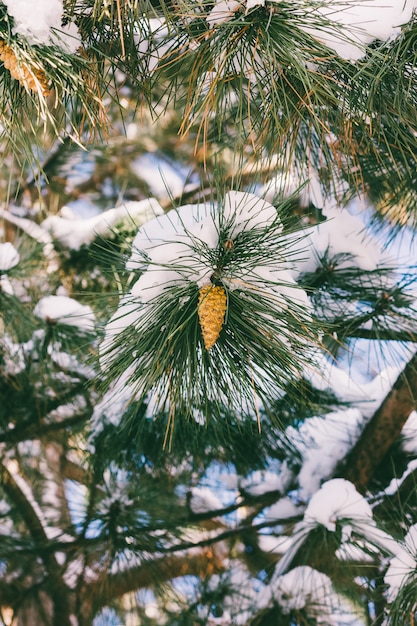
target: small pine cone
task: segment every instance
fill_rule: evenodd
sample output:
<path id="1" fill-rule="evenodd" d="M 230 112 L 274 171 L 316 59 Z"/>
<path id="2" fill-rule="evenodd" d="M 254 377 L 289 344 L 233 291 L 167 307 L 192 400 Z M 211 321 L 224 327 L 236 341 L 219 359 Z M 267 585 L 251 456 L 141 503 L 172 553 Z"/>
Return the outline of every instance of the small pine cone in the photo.
<path id="1" fill-rule="evenodd" d="M 219 286 L 208 285 L 201 288 L 199 292 L 198 314 L 204 342 L 205 347 L 208 351 L 215 344 L 220 334 L 224 322 L 227 305 L 227 298 L 225 290 Z"/>
<path id="2" fill-rule="evenodd" d="M 49 94 L 50 90 L 48 84 L 45 72 L 41 69 L 37 68 L 30 68 L 26 63 L 18 62 L 16 55 L 12 48 L 4 41 L 0 41 L 0 59 L 9 71 L 12 77 L 16 79 L 21 85 L 30 90 L 41 93 L 45 97 Z"/>

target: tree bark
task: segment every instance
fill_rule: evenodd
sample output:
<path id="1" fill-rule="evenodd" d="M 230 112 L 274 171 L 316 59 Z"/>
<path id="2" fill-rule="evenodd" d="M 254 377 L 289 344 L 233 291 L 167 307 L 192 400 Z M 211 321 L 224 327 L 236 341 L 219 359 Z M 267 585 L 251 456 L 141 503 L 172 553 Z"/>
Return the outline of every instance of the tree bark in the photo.
<path id="1" fill-rule="evenodd" d="M 353 483 L 359 491 L 364 492 L 373 476 L 377 467 L 383 460 L 389 449 L 399 436 L 404 425 L 410 414 L 417 406 L 417 352 L 399 376 L 394 385 L 366 426 L 359 439 L 344 461 L 344 468 L 340 475 Z"/>
<path id="2" fill-rule="evenodd" d="M 19 486 L 10 470 L 4 465 L 0 465 L 0 480 L 3 488 L 18 511 L 28 530 L 33 541 L 39 548 L 39 555 L 44 567 L 44 577 L 47 581 L 47 593 L 40 589 L 36 590 L 37 584 L 32 585 L 32 590 L 21 596 L 25 598 L 22 605 L 16 608 L 16 622 L 18 626 L 67 626 L 71 626 L 70 613 L 70 594 L 61 577 L 61 571 L 54 554 L 45 549 L 48 543 L 48 539 L 43 526 L 31 502 Z M 28 581 L 32 573 L 28 572 Z"/>
<path id="3" fill-rule="evenodd" d="M 223 555 L 218 555 L 209 547 L 192 554 L 188 553 L 180 556 L 163 557 L 159 559 L 146 561 L 136 567 L 132 567 L 115 574 L 108 574 L 97 581 L 82 585 L 80 608 L 78 615 L 77 614 L 79 626 L 90 626 L 94 616 L 102 607 L 107 605 L 110 599 L 120 598 L 125 594 L 146 587 L 151 587 L 155 584 L 162 584 L 167 581 L 180 576 L 191 575 L 202 578 L 224 571 L 225 567 Z"/>

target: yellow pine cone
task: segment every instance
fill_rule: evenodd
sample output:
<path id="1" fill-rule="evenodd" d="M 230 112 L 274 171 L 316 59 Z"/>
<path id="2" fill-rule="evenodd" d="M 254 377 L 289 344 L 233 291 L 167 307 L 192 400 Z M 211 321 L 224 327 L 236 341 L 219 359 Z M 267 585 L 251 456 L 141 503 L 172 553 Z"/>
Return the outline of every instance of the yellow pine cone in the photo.
<path id="1" fill-rule="evenodd" d="M 201 288 L 199 292 L 198 314 L 205 347 L 208 351 L 215 344 L 219 336 L 224 323 L 227 304 L 227 298 L 225 290 L 221 286 L 208 285 Z"/>
<path id="2" fill-rule="evenodd" d="M 36 68 L 30 68 L 25 62 L 18 62 L 16 55 L 12 48 L 4 41 L 0 41 L 0 59 L 9 71 L 12 77 L 19 81 L 20 84 L 30 90 L 41 93 L 45 97 L 49 94 L 49 90 L 47 78 L 45 73 L 42 69 Z"/>

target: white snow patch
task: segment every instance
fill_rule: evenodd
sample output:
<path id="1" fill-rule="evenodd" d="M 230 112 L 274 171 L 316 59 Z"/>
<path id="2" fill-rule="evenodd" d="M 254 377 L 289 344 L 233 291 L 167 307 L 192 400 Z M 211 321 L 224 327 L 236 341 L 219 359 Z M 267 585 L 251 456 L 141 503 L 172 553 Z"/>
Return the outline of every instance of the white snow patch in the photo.
<path id="1" fill-rule="evenodd" d="M 337 464 L 351 448 L 359 435 L 363 421 L 362 413 L 357 409 L 342 409 L 338 411 L 331 412 L 324 416 L 308 418 L 298 430 L 291 427 L 287 428 L 286 433 L 287 437 L 299 449 L 304 463 L 298 475 L 299 489 L 299 494 L 302 499 L 307 500 L 319 489 L 321 482 L 331 476 Z"/>
<path id="2" fill-rule="evenodd" d="M 87 305 L 83 305 L 71 298 L 64 296 L 46 296 L 38 302 L 34 310 L 34 314 L 39 318 L 48 321 L 52 321 L 71 326 L 77 326 L 80 330 L 89 331 L 93 331 L 95 327 L 95 317 L 91 308 Z"/>
<path id="3" fill-rule="evenodd" d="M 346 402 L 359 409 L 365 418 L 370 417 L 375 411 L 389 392 L 402 370 L 404 365 L 390 366 L 379 371 L 377 375 L 371 377 L 370 362 L 363 364 L 348 355 L 343 365 L 340 361 L 337 365 L 323 354 L 317 354 L 316 359 L 317 368 L 305 370 L 304 375 L 317 389 L 326 390 L 331 390 L 340 401 Z"/>
<path id="4" fill-rule="evenodd" d="M 284 497 L 263 512 L 266 521 L 270 521 L 283 520 L 294 517 L 300 515 L 300 507 L 295 504 L 289 497 Z"/>
<path id="5" fill-rule="evenodd" d="M 317 5 L 314 9 L 314 17 L 324 18 L 328 23 L 322 26 L 301 26 L 300 28 L 314 36 L 315 38 L 334 50 L 341 57 L 350 60 L 357 60 L 365 54 L 367 45 L 377 39 L 383 41 L 397 36 L 400 32 L 400 26 L 410 20 L 414 9 L 417 5 L 416 0 L 358 0 L 332 1 L 323 3 L 321 0 L 317 0 Z"/>
<path id="6" fill-rule="evenodd" d="M 81 246 L 90 244 L 96 236 L 107 237 L 112 236 L 112 229 L 118 224 L 124 222 L 138 225 L 142 224 L 155 216 L 163 213 L 163 209 L 154 198 L 144 200 L 127 202 L 117 207 L 86 219 L 77 218 L 73 212 L 65 207 L 61 210 L 61 216 L 53 215 L 46 218 L 40 225 L 44 232 L 48 233 L 62 245 L 70 249 L 78 250 Z"/>
<path id="7" fill-rule="evenodd" d="M 383 581 L 388 585 L 387 598 L 389 603 L 393 602 L 396 598 L 400 590 L 408 581 L 409 577 L 414 574 L 417 568 L 417 524 L 413 524 L 410 528 L 402 544 L 399 544 L 399 549 L 397 553 L 391 560 Z M 413 583 L 415 586 L 415 579 Z"/>
<path id="8" fill-rule="evenodd" d="M 270 471 L 260 470 L 255 471 L 247 478 L 240 480 L 240 488 L 245 492 L 253 496 L 261 495 L 269 492 L 276 491 L 281 493 L 285 493 L 286 489 L 293 477 L 291 470 L 283 463 L 279 473 Z"/>
<path id="9" fill-rule="evenodd" d="M 91 428 L 92 436 L 95 437 L 100 433 L 105 425 L 110 424 L 118 426 L 129 404 L 133 399 L 137 392 L 136 387 L 128 382 L 134 371 L 134 367 L 125 371 L 121 377 L 112 383 L 109 388 L 100 401 L 95 404 L 93 413 L 91 419 Z"/>
<path id="10" fill-rule="evenodd" d="M 145 153 L 136 158 L 131 162 L 130 167 L 137 176 L 146 182 L 152 195 L 162 200 L 168 199 L 171 197 L 180 197 L 184 190 L 186 185 L 188 172 L 183 171 L 179 167 L 165 159 L 159 157 L 154 153 Z"/>
<path id="11" fill-rule="evenodd" d="M 417 469 L 417 459 L 413 459 L 413 460 L 409 462 L 406 469 L 400 478 L 393 478 L 388 486 L 384 490 L 384 494 L 391 496 L 395 494 L 398 490 L 405 479 Z"/>
<path id="12" fill-rule="evenodd" d="M 292 547 L 293 541 L 291 536 L 282 535 L 280 536 L 261 534 L 258 537 L 258 544 L 260 549 L 267 553 L 270 553 L 282 555 L 286 554 Z"/>
<path id="13" fill-rule="evenodd" d="M 233 238 L 244 230 L 249 231 L 255 228 L 262 228 L 278 220 L 276 208 L 265 200 L 251 193 L 232 190 L 226 194 L 225 199 L 223 215 L 226 223 L 232 223 L 232 229 L 229 236 Z M 282 231 L 282 226 L 277 229 L 277 233 Z"/>
<path id="14" fill-rule="evenodd" d="M 273 578 L 271 582 L 271 586 L 274 597 L 281 607 L 284 614 L 288 614 L 292 611 L 302 609 L 309 605 L 316 606 L 323 618 L 330 613 L 329 599 L 334 595 L 330 578 L 326 575 L 308 566 L 299 566 L 282 575 Z"/>
<path id="15" fill-rule="evenodd" d="M 9 279 L 7 275 L 3 274 L 0 274 L 0 291 L 1 291 L 6 294 L 12 296 L 14 295 L 14 291 L 13 286 Z"/>
<path id="16" fill-rule="evenodd" d="M 192 487 L 190 494 L 190 506 L 193 513 L 204 513 L 210 511 L 220 510 L 223 509 L 223 504 L 217 496 L 212 490 L 207 487 Z"/>
<path id="17" fill-rule="evenodd" d="M 304 520 L 306 524 L 313 523 L 321 524 L 330 531 L 335 532 L 337 522 L 341 519 L 345 519 L 354 520 L 363 524 L 372 523 L 372 510 L 369 504 L 362 495 L 358 493 L 356 489 L 352 483 L 342 478 L 338 478 L 326 482 L 321 487 L 311 498 L 305 511 Z"/>
<path id="18" fill-rule="evenodd" d="M 341 57 L 348 60 L 354 61 L 360 58 L 365 54 L 367 45 L 376 40 L 386 41 L 399 35 L 401 31 L 400 26 L 407 22 L 411 19 L 413 10 L 417 5 L 416 0 L 360 0 L 330 1 L 317 0 L 315 7 L 300 1 L 293 3 L 295 13 L 301 12 L 303 21 L 294 19 L 294 28 L 299 28 L 330 48 Z M 206 18 L 211 28 L 218 26 L 232 17 L 236 11 L 245 6 L 246 12 L 258 6 L 264 6 L 264 0 L 247 0 L 243 3 L 236 0 L 218 0 Z"/>
<path id="19" fill-rule="evenodd" d="M 380 243 L 368 232 L 362 219 L 352 214 L 348 207 L 341 208 L 328 204 L 325 211 L 327 219 L 314 226 L 310 226 L 305 229 L 306 238 L 298 238 L 293 247 L 296 260 L 293 265 L 294 276 L 304 273 L 313 273 L 320 265 L 320 259 L 328 258 L 330 263 L 336 257 L 337 269 L 345 269 L 351 267 L 359 268 L 365 271 L 373 271 L 383 266 L 394 265 L 391 256 L 383 250 Z"/>
<path id="20" fill-rule="evenodd" d="M 214 27 L 222 23 L 230 18 L 236 11 L 242 7 L 242 2 L 239 0 L 218 0 L 214 6 L 211 10 L 206 19 L 210 27 Z"/>
<path id="21" fill-rule="evenodd" d="M 81 44 L 81 39 L 77 28 L 73 22 L 63 28 L 62 21 L 64 11 L 63 4 L 63 0 L 37 0 L 35 6 L 32 0 L 4 0 L 9 15 L 13 17 L 14 23 L 12 32 L 26 38 L 30 44 L 34 44 L 57 45 L 69 52 L 75 52 Z"/>
<path id="22" fill-rule="evenodd" d="M 413 411 L 410 415 L 405 424 L 402 430 L 402 448 L 405 453 L 412 454 L 417 454 L 417 411 Z"/>
<path id="23" fill-rule="evenodd" d="M 5 272 L 16 266 L 19 262 L 20 256 L 13 244 L 9 242 L 0 243 L 0 272 Z"/>

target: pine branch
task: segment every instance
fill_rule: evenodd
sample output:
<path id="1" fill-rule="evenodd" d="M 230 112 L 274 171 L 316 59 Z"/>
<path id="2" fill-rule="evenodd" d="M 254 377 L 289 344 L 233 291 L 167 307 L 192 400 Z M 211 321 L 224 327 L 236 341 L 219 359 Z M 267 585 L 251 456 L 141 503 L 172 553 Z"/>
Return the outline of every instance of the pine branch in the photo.
<path id="1" fill-rule="evenodd" d="M 223 572 L 227 567 L 223 559 L 222 555 L 218 555 L 209 549 L 204 549 L 195 554 L 187 554 L 179 556 L 172 556 L 145 562 L 137 567 L 130 568 L 116 574 L 106 574 L 105 578 L 83 586 L 81 604 L 83 615 L 94 614 L 102 607 L 107 605 L 110 598 L 119 598 L 130 592 L 154 585 L 160 585 L 177 577 L 184 576 L 196 576 L 204 578 L 215 573 Z"/>
<path id="2" fill-rule="evenodd" d="M 41 522 L 32 505 L 18 485 L 11 473 L 4 464 L 0 464 L 0 474 L 1 484 L 8 496 L 15 506 L 25 523 L 35 543 L 39 545 L 44 545 L 48 543 L 48 540 Z M 44 564 L 48 567 L 50 564 L 50 556 L 45 556 Z"/>
<path id="3" fill-rule="evenodd" d="M 383 498 L 378 498 L 377 504 L 373 508 L 373 512 L 374 518 L 384 521 L 386 529 L 389 525 L 393 528 L 393 533 L 398 533 L 398 522 L 403 516 L 407 516 L 410 523 L 415 522 L 416 518 L 416 500 L 417 470 L 412 471 L 404 478 L 398 477 L 399 485 L 395 492 L 391 494 L 383 494 Z"/>
<path id="4" fill-rule="evenodd" d="M 411 331 L 390 329 L 377 329 L 377 330 L 362 328 L 355 328 L 347 332 L 347 338 L 353 339 L 354 338 L 371 340 L 382 341 L 416 342 L 417 342 L 417 335 Z"/>
<path id="5" fill-rule="evenodd" d="M 237 502 L 221 509 L 207 511 L 199 513 L 190 512 L 186 519 L 178 521 L 180 523 L 184 522 L 191 523 L 199 522 L 217 517 L 223 516 L 240 509 L 244 509 L 248 507 L 252 507 L 256 508 L 256 514 L 263 510 L 263 508 L 271 506 L 273 504 L 283 496 L 282 492 L 278 490 L 270 491 L 254 496 L 248 493 L 243 493 L 241 489 L 243 497 Z"/>
<path id="6" fill-rule="evenodd" d="M 86 421 L 85 409 L 81 414 L 74 415 L 69 418 L 63 419 L 61 421 L 48 424 L 35 423 L 31 420 L 18 424 L 16 427 L 0 433 L 0 442 L 9 443 L 18 443 L 22 441 L 36 438 L 40 438 L 52 433 L 61 431 L 65 429 L 75 427 Z"/>
<path id="7" fill-rule="evenodd" d="M 249 531 L 268 529 L 285 524 L 289 523 L 289 524 L 298 522 L 302 519 L 302 515 L 298 515 L 290 518 L 277 519 L 270 521 L 260 522 L 254 525 L 251 521 L 247 523 L 245 522 L 238 526 L 226 530 L 214 536 L 195 542 L 182 542 L 172 546 L 165 551 L 168 553 L 173 553 L 181 551 L 185 549 L 190 549 L 202 547 L 207 547 L 225 540 L 245 534 Z"/>
<path id="8" fill-rule="evenodd" d="M 82 485 L 91 485 L 92 481 L 92 477 L 88 471 L 79 465 L 65 458 L 64 457 L 61 469 L 62 474 L 65 479 L 70 480 L 77 482 Z"/>
<path id="9" fill-rule="evenodd" d="M 19 512 L 37 548 L 36 553 L 41 559 L 45 567 L 49 583 L 49 589 L 53 603 L 53 621 L 51 621 L 51 626 L 71 626 L 68 607 L 68 598 L 67 589 L 61 577 L 60 568 L 56 559 L 55 554 L 43 549 L 48 543 L 48 539 L 41 521 L 38 516 L 33 506 L 17 483 L 12 474 L 3 463 L 0 466 L 0 481 L 3 488 L 13 504 L 13 508 Z"/>
<path id="10" fill-rule="evenodd" d="M 399 436 L 403 426 L 410 414 L 417 406 L 416 392 L 417 388 L 417 354 L 415 354 L 397 379 L 393 387 L 365 427 L 363 432 L 359 439 L 344 461 L 344 470 L 339 474 L 353 483 L 359 491 L 365 491 L 376 470 L 391 446 Z"/>
<path id="11" fill-rule="evenodd" d="M 253 524 L 253 517 L 259 515 L 265 507 L 272 506 L 282 495 L 279 491 L 273 491 L 243 499 L 238 503 L 223 508 L 202 513 L 190 513 L 186 516 L 173 520 L 169 526 L 179 528 L 192 526 L 205 530 L 221 529 L 219 533 L 199 541 L 181 541 L 166 548 L 159 548 L 159 552 L 170 554 L 193 548 L 207 547 L 227 539 L 237 536 L 248 531 L 256 531 L 298 521 L 302 518 L 302 514 L 294 517 L 261 522 Z M 72 553 L 80 549 L 92 553 L 106 552 L 107 541 L 103 541 L 102 537 L 91 537 L 79 536 L 70 541 L 61 539 L 57 541 L 51 540 L 42 548 L 44 552 L 52 553 L 56 551 Z M 65 460 L 62 469 L 63 477 L 85 484 L 91 483 L 88 472 L 71 462 Z M 226 527 L 219 518 L 239 509 L 256 506 L 254 514 L 250 515 L 239 525 L 232 528 Z M 151 524 L 141 527 L 141 532 L 146 533 L 156 532 L 167 527 L 167 522 Z M 20 554 L 37 554 L 38 546 L 32 547 L 22 547 L 18 550 Z"/>

